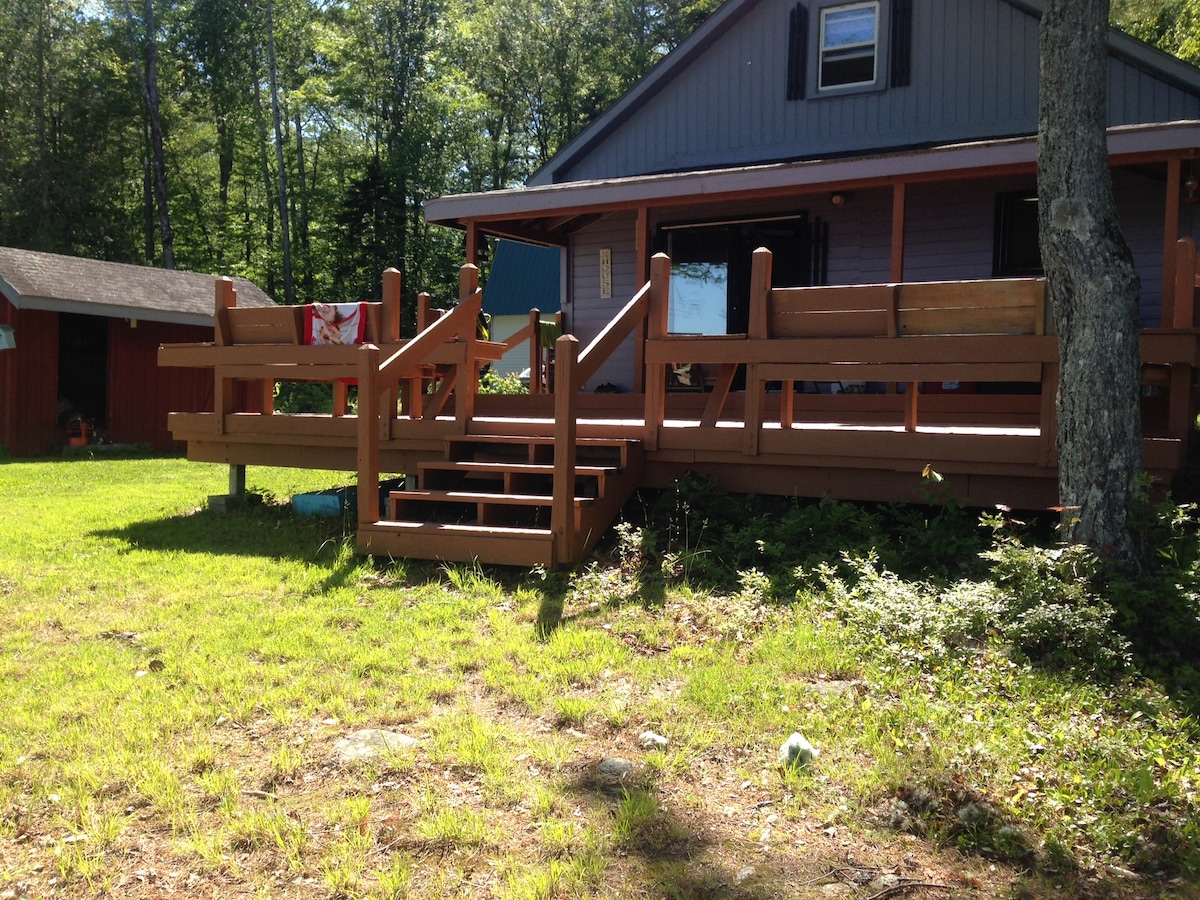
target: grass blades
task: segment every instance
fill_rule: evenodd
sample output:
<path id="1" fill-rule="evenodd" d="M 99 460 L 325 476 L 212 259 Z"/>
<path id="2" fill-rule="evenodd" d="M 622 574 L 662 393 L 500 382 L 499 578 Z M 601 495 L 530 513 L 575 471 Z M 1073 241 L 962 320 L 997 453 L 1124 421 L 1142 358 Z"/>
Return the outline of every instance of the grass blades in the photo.
<path id="1" fill-rule="evenodd" d="M 0 897 L 89 896 L 140 890 L 195 896 L 271 896 L 305 898 L 827 897 L 833 883 L 848 897 L 926 890 L 937 896 L 1196 897 L 1200 853 L 1198 736 L 1194 708 L 1132 669 L 1105 679 L 1032 664 L 980 618 L 962 631 L 950 613 L 987 606 L 984 582 L 948 588 L 830 569 L 819 578 L 799 572 L 789 596 L 751 567 L 730 587 L 631 567 L 632 551 L 573 573 L 507 572 L 410 562 L 388 565 L 356 557 L 342 521 L 296 518 L 284 502 L 291 493 L 347 483 L 346 474 L 250 470 L 255 500 L 224 514 L 207 509 L 204 498 L 226 489 L 225 467 L 158 460 L 10 462 L 0 466 Z M 403 732 L 418 743 L 354 766 L 338 762 L 337 741 L 363 727 Z M 809 767 L 781 772 L 775 759 L 781 742 L 798 729 L 821 751 Z M 649 729 L 668 738 L 666 747 L 642 747 L 638 735 Z"/>

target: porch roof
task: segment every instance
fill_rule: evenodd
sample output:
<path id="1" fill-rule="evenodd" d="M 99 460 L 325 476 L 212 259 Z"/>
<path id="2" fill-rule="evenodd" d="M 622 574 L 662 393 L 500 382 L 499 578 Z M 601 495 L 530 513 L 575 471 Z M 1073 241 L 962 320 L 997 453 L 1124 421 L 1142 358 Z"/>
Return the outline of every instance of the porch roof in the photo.
<path id="1" fill-rule="evenodd" d="M 1017 137 L 829 159 L 818 159 L 566 183 L 448 196 L 427 202 L 425 212 L 427 222 L 457 227 L 473 224 L 488 233 L 548 244 L 565 244 L 568 233 L 613 211 L 668 207 L 703 202 L 714 202 L 928 181 L 948 180 L 1031 171 L 1036 167 L 1037 145 L 1036 136 Z M 1109 155 L 1114 165 L 1155 162 L 1192 155 L 1200 146 L 1200 121 L 1187 121 L 1113 127 L 1108 130 Z"/>

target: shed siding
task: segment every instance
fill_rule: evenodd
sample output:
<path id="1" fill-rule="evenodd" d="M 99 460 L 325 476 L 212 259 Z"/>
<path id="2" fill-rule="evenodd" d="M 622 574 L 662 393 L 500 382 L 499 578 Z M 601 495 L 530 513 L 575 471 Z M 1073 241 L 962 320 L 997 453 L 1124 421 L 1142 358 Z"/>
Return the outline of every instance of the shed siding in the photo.
<path id="1" fill-rule="evenodd" d="M 58 314 L 50 312 L 16 309 L 6 299 L 0 298 L 0 321 L 13 325 L 16 335 L 16 349 L 0 351 L 0 443 L 12 456 L 21 457 L 42 455 L 54 450 L 59 441 L 56 434 L 58 347 Z"/>
<path id="2" fill-rule="evenodd" d="M 725 166 L 1035 133 L 1037 120 L 1038 21 L 1002 0 L 935 0 L 914 4 L 911 86 L 831 97 L 815 96 L 810 68 L 805 100 L 786 101 L 787 23 L 794 0 L 764 0 L 722 34 L 712 46 L 581 157 L 564 169 L 542 172 L 532 183 L 603 178 Z M 1200 99 L 1156 78 L 1125 61 L 1112 58 L 1109 75 L 1111 124 L 1200 118 Z M 816 0 L 804 0 L 811 5 L 810 32 L 819 27 Z M 886 48 L 881 48 L 881 64 L 886 64 Z"/>
<path id="3" fill-rule="evenodd" d="M 213 328 L 141 321 L 133 328 L 128 320 L 109 319 L 109 382 L 106 438 L 116 443 L 147 443 L 157 450 L 174 450 L 182 446 L 172 440 L 168 427 L 168 413 L 210 411 L 213 407 L 214 380 L 211 370 L 157 366 L 157 349 L 160 344 L 212 341 Z"/>

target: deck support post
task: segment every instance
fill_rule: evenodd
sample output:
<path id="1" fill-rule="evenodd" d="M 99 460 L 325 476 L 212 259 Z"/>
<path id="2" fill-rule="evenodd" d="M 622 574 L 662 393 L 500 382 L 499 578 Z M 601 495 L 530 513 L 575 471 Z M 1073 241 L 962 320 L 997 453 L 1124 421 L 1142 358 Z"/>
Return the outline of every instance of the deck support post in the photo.
<path id="1" fill-rule="evenodd" d="M 555 565 L 574 559 L 574 546 L 576 539 L 575 506 L 574 502 L 578 403 L 577 396 L 576 371 L 579 355 L 579 341 L 574 335 L 563 335 L 557 339 L 555 346 L 555 367 L 554 406 L 555 410 L 553 496 L 551 511 L 551 530 L 553 536 Z"/>
<path id="2" fill-rule="evenodd" d="M 246 482 L 246 468 L 245 464 L 230 464 L 228 476 L 228 495 L 231 497 L 241 497 L 245 494 Z"/>
<path id="3" fill-rule="evenodd" d="M 666 337 L 668 332 L 668 316 L 670 269 L 671 262 L 666 254 L 658 253 L 650 261 L 650 286 L 645 334 L 648 340 L 660 340 Z M 644 442 L 647 450 L 653 451 L 658 449 L 665 413 L 666 363 L 646 364 L 644 420 Z"/>

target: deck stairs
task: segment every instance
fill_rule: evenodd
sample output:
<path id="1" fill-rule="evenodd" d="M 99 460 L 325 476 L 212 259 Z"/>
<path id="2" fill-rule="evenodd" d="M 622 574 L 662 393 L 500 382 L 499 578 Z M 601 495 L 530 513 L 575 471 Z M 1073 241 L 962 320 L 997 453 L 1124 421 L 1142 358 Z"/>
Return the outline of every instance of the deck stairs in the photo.
<path id="1" fill-rule="evenodd" d="M 372 553 L 417 558 L 527 566 L 559 566 L 577 564 L 591 552 L 635 490 L 645 467 L 641 441 L 627 439 L 577 438 L 573 493 L 565 537 L 557 534 L 553 523 L 555 452 L 553 437 L 470 435 L 447 438 L 444 459 L 419 463 L 414 483 L 388 493 L 386 518 L 366 528 Z"/>

